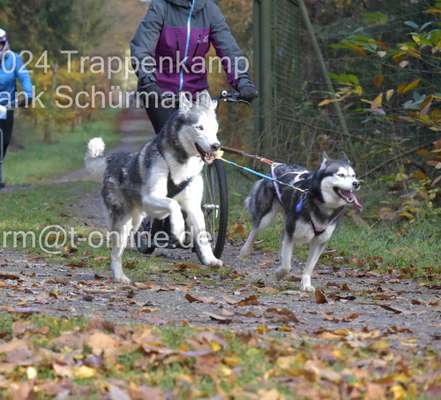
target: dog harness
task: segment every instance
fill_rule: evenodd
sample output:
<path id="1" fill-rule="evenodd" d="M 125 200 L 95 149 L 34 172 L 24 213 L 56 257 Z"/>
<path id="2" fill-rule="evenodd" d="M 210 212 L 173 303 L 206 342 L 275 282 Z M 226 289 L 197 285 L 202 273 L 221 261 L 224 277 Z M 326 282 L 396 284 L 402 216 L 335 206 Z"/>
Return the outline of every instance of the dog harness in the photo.
<path id="1" fill-rule="evenodd" d="M 288 175 L 292 175 L 293 176 L 288 185 L 294 187 L 300 182 L 304 181 L 309 175 L 309 171 L 305 170 L 293 171 L 289 171 L 277 177 L 276 168 L 284 164 L 274 163 L 271 167 L 271 175 L 273 180 L 273 184 L 278 198 L 280 203 L 282 204 L 282 192 L 279 185 L 279 181 Z M 331 225 L 335 223 L 344 211 L 344 207 L 341 209 L 337 210 L 335 214 L 331 218 L 330 222 L 325 225 L 318 225 L 313 219 L 312 215 L 308 220 L 314 232 L 315 236 L 319 236 L 323 234 L 327 229 Z M 295 208 L 295 212 L 298 216 L 303 210 L 309 191 L 304 191 L 297 202 Z"/>
<path id="2" fill-rule="evenodd" d="M 170 173 L 168 180 L 168 196 L 169 198 L 173 198 L 175 197 L 185 190 L 190 184 L 193 180 L 193 176 L 184 181 L 178 185 L 175 184 L 172 179 L 171 175 Z"/>
<path id="3" fill-rule="evenodd" d="M 276 193 L 279 200 L 282 204 L 282 193 L 280 189 L 279 183 L 281 179 L 288 175 L 294 175 L 287 185 L 293 188 L 295 188 L 298 183 L 304 181 L 309 174 L 309 171 L 305 170 L 295 171 L 288 171 L 278 177 L 276 173 L 276 168 L 284 164 L 276 163 L 271 164 L 271 175 Z M 303 192 L 296 206 L 296 212 L 300 213 L 303 209 L 304 202 L 306 198 L 307 192 Z"/>

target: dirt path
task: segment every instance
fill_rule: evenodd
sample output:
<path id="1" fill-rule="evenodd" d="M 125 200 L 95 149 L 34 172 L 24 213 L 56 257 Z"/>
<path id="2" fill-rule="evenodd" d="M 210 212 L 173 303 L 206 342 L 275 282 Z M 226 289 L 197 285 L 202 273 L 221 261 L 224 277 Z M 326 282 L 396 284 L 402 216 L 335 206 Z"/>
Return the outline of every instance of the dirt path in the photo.
<path id="1" fill-rule="evenodd" d="M 244 331 L 258 329 L 291 330 L 301 335 L 316 335 L 329 331 L 330 335 L 350 335 L 351 331 L 375 332 L 379 337 L 387 337 L 393 346 L 404 346 L 412 351 L 426 347 L 441 351 L 441 288 L 423 286 L 414 281 L 402 279 L 398 276 L 348 269 L 341 265 L 333 267 L 319 266 L 313 283 L 324 290 L 325 297 L 302 293 L 298 289 L 300 267 L 295 268 L 295 273 L 287 280 L 280 283 L 274 280 L 276 254 L 258 252 L 245 263 L 238 259 L 238 244 L 230 243 L 226 249 L 224 257 L 227 267 L 218 270 L 200 266 L 192 253 L 166 252 L 159 259 L 160 268 L 149 268 L 149 258 L 145 260 L 146 271 L 135 285 L 127 286 L 115 285 L 110 281 L 108 269 L 96 270 L 66 265 L 49 265 L 46 261 L 7 251 L 0 251 L 0 309 L 18 312 L 37 312 L 68 316 L 97 316 L 118 322 L 134 321 L 158 324 L 187 322 L 194 325 L 222 325 L 228 328 Z M 79 205 L 69 209 L 69 213 L 75 212 L 87 226 L 103 227 L 98 190 L 84 197 Z M 118 150 L 131 150 L 140 146 L 140 128 L 128 132 Z M 84 178 L 84 171 L 77 171 L 58 181 L 65 182 Z M 128 274 L 134 274 L 127 266 Z M 103 259 L 103 266 L 109 262 Z"/>
<path id="2" fill-rule="evenodd" d="M 337 329 L 364 330 L 368 331 L 379 330 L 382 335 L 401 341 L 406 340 L 410 346 L 428 347 L 441 350 L 440 320 L 441 314 L 439 288 L 428 288 L 392 275 L 382 275 L 343 268 L 320 267 L 314 283 L 324 289 L 328 303 L 318 305 L 315 296 L 298 291 L 298 278 L 294 276 L 284 283 L 276 283 L 273 277 L 274 254 L 257 253 L 247 264 L 237 260 L 238 248 L 229 245 L 224 258 L 229 266 L 219 271 L 200 266 L 194 263 L 167 256 L 161 271 L 146 273 L 144 281 L 131 286 L 112 285 L 107 273 L 97 272 L 91 269 L 49 265 L 43 261 L 8 252 L 0 253 L 0 303 L 8 308 L 12 307 L 24 312 L 40 312 L 68 316 L 96 316 L 115 321 L 134 321 L 158 324 L 186 321 L 195 325 L 224 324 L 236 330 L 254 329 L 261 325 L 277 330 L 289 327 L 301 334 L 311 335 L 323 331 L 333 331 Z"/>

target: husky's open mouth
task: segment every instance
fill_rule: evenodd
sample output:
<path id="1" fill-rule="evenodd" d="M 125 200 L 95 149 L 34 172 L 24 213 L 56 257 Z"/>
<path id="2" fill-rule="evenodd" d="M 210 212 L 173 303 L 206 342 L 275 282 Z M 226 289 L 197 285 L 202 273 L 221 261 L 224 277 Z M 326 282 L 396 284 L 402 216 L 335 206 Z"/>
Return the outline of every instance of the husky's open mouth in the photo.
<path id="1" fill-rule="evenodd" d="M 216 157 L 215 153 L 211 152 L 205 152 L 202 148 L 198 143 L 195 143 L 195 146 L 200 155 L 202 159 L 206 164 L 210 164 L 213 163 L 216 158 Z"/>
<path id="2" fill-rule="evenodd" d="M 335 191 L 339 197 L 340 197 L 347 203 L 355 206 L 356 208 L 360 209 L 364 208 L 360 200 L 357 195 L 353 192 L 348 190 L 344 190 L 339 188 L 334 188 Z"/>

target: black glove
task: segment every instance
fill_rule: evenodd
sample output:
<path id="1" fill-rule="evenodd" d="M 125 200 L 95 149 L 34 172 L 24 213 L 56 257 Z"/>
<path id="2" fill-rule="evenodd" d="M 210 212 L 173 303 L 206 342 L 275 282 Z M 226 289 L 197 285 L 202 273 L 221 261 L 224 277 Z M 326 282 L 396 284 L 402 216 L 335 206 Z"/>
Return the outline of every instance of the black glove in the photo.
<path id="1" fill-rule="evenodd" d="M 149 95 L 155 93 L 159 95 L 157 96 L 161 96 L 162 92 L 160 88 L 156 82 L 152 82 L 152 81 L 145 83 L 141 81 L 140 80 L 138 87 L 138 92 L 142 93 L 144 95 Z"/>
<path id="2" fill-rule="evenodd" d="M 240 99 L 249 102 L 253 101 L 258 95 L 257 89 L 253 83 L 249 81 L 245 81 L 244 83 L 240 83 L 238 87 L 238 88 L 240 95 Z"/>
<path id="3" fill-rule="evenodd" d="M 27 97 L 20 99 L 16 104 L 16 108 L 28 108 L 32 102 L 32 99 Z"/>

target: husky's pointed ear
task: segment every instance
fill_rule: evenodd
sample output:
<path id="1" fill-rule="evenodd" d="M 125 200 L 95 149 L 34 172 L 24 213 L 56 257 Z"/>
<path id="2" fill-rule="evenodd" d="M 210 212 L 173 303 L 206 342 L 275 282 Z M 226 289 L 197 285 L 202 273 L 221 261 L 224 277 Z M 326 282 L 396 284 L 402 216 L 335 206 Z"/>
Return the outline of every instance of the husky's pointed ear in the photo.
<path id="1" fill-rule="evenodd" d="M 191 100 L 187 97 L 186 93 L 183 92 L 179 94 L 179 111 L 180 113 L 185 115 L 186 114 L 192 109 L 193 104 Z"/>
<path id="2" fill-rule="evenodd" d="M 209 92 L 207 91 L 209 90 L 205 90 L 198 94 L 198 101 L 200 105 L 208 109 L 210 109 L 214 111 L 217 107 L 217 101 L 213 101 Z"/>
<path id="3" fill-rule="evenodd" d="M 341 151 L 341 156 L 342 160 L 346 162 L 350 165 L 352 165 L 352 163 L 347 155 L 344 151 Z"/>
<path id="4" fill-rule="evenodd" d="M 322 156 L 322 160 L 321 164 L 320 169 L 325 169 L 327 164 L 330 159 L 330 158 L 325 151 L 324 153 L 323 151 Z"/>
<path id="5" fill-rule="evenodd" d="M 211 104 L 211 97 L 208 91 L 206 90 L 201 91 L 203 92 L 198 93 L 197 97 L 197 101 L 200 105 L 204 107 L 209 108 Z"/>
<path id="6" fill-rule="evenodd" d="M 219 104 L 217 100 L 211 100 L 211 107 L 210 105 L 211 110 L 215 111 L 217 109 L 218 105 Z"/>

